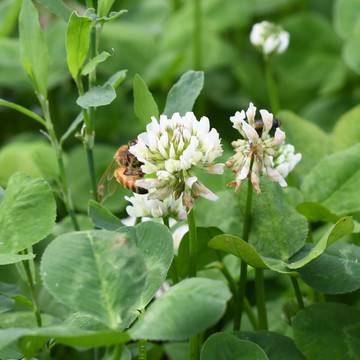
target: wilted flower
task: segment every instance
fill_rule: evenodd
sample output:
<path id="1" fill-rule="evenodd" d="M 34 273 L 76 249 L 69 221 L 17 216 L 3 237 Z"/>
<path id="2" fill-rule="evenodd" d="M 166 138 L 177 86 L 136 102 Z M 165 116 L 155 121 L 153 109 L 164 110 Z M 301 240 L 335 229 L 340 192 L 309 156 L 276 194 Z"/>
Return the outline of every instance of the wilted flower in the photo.
<path id="1" fill-rule="evenodd" d="M 255 130 L 255 118 L 256 108 L 251 102 L 245 115 L 245 110 L 238 112 L 230 119 L 233 123 L 233 127 L 238 130 L 244 139 L 240 139 L 232 142 L 235 153 L 225 164 L 228 168 L 233 168 L 232 170 L 236 175 L 236 179 L 228 184 L 228 186 L 236 186 L 235 192 L 238 192 L 240 185 L 245 178 L 249 177 L 255 189 L 260 193 L 259 178 L 260 174 L 266 174 L 273 180 L 278 182 L 283 187 L 288 186 L 284 179 L 288 174 L 301 159 L 301 154 L 294 154 L 294 147 L 291 145 L 284 145 L 285 134 L 278 126 L 273 137 L 269 134 L 273 127 L 273 115 L 266 110 L 260 110 L 263 125 L 261 135 Z M 247 121 L 244 120 L 247 116 Z"/>
<path id="2" fill-rule="evenodd" d="M 287 48 L 289 44 L 289 40 L 290 36 L 288 32 L 284 31 L 280 25 L 274 24 L 267 21 L 263 21 L 254 25 L 250 34 L 250 40 L 252 44 L 256 47 L 266 56 L 283 53 Z"/>
<path id="3" fill-rule="evenodd" d="M 170 119 L 161 114 L 159 123 L 153 116 L 151 123 L 147 125 L 146 132 L 140 134 L 136 145 L 130 147 L 129 151 L 133 154 L 143 163 L 142 168 L 143 173 L 153 176 L 136 181 L 136 185 L 149 189 L 157 189 L 149 194 L 148 199 L 165 199 L 172 193 L 177 200 L 183 194 L 182 202 L 190 211 L 194 205 L 194 201 L 199 196 L 212 200 L 218 200 L 217 196 L 204 186 L 198 179 L 193 169 L 197 168 L 213 174 L 222 174 L 224 164 L 215 164 L 214 160 L 222 154 L 222 150 L 218 132 L 214 129 L 210 129 L 210 124 L 207 117 L 202 117 L 199 122 L 191 111 L 182 117 L 176 112 Z"/>
<path id="4" fill-rule="evenodd" d="M 153 199 L 148 199 L 149 194 L 145 195 L 142 195 L 134 193 L 132 197 L 125 196 L 125 199 L 133 204 L 128 206 L 127 205 L 126 210 L 129 216 L 138 217 L 151 217 L 155 218 L 162 217 L 162 218 L 171 217 L 175 219 L 182 220 L 186 219 L 186 212 L 182 204 L 181 198 L 175 200 L 171 194 L 168 198 L 163 200 Z"/>

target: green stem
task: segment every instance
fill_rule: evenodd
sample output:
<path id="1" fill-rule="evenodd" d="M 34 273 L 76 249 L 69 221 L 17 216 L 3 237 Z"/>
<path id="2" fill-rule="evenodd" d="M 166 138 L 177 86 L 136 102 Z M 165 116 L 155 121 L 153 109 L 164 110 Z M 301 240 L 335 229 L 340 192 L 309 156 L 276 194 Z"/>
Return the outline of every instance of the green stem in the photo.
<path id="1" fill-rule="evenodd" d="M 146 340 L 142 339 L 140 339 L 138 343 L 139 345 L 139 351 L 138 360 L 146 360 L 147 358 L 147 344 Z"/>
<path id="2" fill-rule="evenodd" d="M 239 312 L 234 320 L 234 330 L 240 330 L 242 314 L 244 305 L 244 301 L 246 289 L 247 273 L 247 263 L 241 258 L 240 275 L 239 285 L 238 302 Z M 253 193 L 252 184 L 249 177 L 248 179 L 247 196 L 246 203 L 244 219 L 243 238 L 244 241 L 248 242 L 250 230 L 251 215 L 252 193 Z M 250 166 L 250 174 L 252 169 L 254 159 L 252 158 Z"/>
<path id="3" fill-rule="evenodd" d="M 68 186 L 64 163 L 63 158 L 63 154 L 62 149 L 57 139 L 54 128 L 51 118 L 49 108 L 49 104 L 47 100 L 40 98 L 39 97 L 39 101 L 43 110 L 46 126 L 47 131 L 56 154 L 57 161 L 60 175 L 61 186 L 62 188 L 60 189 L 62 194 L 64 204 L 73 224 L 74 230 L 80 230 L 80 227 L 76 217 L 70 190 Z"/>
<path id="4" fill-rule="evenodd" d="M 23 260 L 22 262 L 24 267 L 27 278 L 29 288 L 33 306 L 33 309 L 37 324 L 38 327 L 42 327 L 42 321 L 38 303 L 36 291 L 35 287 L 35 283 L 32 276 L 29 260 Z M 27 250 L 23 250 L 22 253 L 24 254 L 28 254 Z"/>
<path id="5" fill-rule="evenodd" d="M 300 289 L 297 278 L 290 276 L 292 283 L 296 296 L 299 308 L 300 309 L 304 309 L 304 303 L 301 291 L 300 290 Z"/>
<path id="6" fill-rule="evenodd" d="M 259 330 L 266 330 L 268 329 L 268 325 L 266 309 L 265 294 L 264 282 L 263 269 L 259 268 L 255 268 L 255 283 L 256 297 L 256 301 L 258 312 L 259 326 Z"/>
<path id="7" fill-rule="evenodd" d="M 116 345 L 113 353 L 112 360 L 120 360 L 123 352 L 124 346 L 124 344 L 122 343 Z"/>
<path id="8" fill-rule="evenodd" d="M 270 61 L 268 58 L 264 58 L 265 70 L 266 81 L 268 90 L 271 107 L 271 110 L 274 115 L 279 111 L 280 107 L 278 95 L 276 86 L 271 66 Z"/>
<path id="9" fill-rule="evenodd" d="M 202 34 L 201 35 L 202 30 L 202 23 L 201 4 L 201 0 L 193 0 L 194 10 L 194 14 L 193 12 L 194 18 L 194 30 L 193 35 L 194 57 L 194 69 L 197 70 L 201 70 L 202 68 L 202 42 L 201 40 Z"/>
<path id="10" fill-rule="evenodd" d="M 221 271 L 227 280 L 229 284 L 230 289 L 233 295 L 235 302 L 235 306 L 234 319 L 239 318 L 239 314 L 238 313 L 239 309 L 238 304 L 238 297 L 239 291 L 236 283 L 234 279 L 228 270 L 223 262 L 221 262 L 219 267 Z M 249 302 L 245 296 L 244 298 L 244 305 L 243 305 L 249 319 L 252 325 L 254 330 L 257 330 L 258 326 L 258 323 L 255 315 Z M 235 331 L 235 321 L 233 326 Z"/>
<path id="11" fill-rule="evenodd" d="M 195 335 L 189 339 L 189 360 L 199 360 L 200 358 L 199 339 L 199 335 Z"/>
<path id="12" fill-rule="evenodd" d="M 192 209 L 187 215 L 188 224 L 189 228 L 189 278 L 194 277 L 196 277 L 197 269 L 197 237 L 195 220 L 194 209 Z"/>
<path id="13" fill-rule="evenodd" d="M 91 0 L 86 0 L 86 7 L 89 8 L 94 8 L 93 1 Z"/>

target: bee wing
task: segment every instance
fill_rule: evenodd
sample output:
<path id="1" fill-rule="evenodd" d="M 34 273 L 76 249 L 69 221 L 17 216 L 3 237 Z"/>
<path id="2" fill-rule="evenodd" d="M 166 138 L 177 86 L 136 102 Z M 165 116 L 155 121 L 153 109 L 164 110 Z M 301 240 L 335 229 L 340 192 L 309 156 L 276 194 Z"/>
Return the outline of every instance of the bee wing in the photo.
<path id="1" fill-rule="evenodd" d="M 99 179 L 98 188 L 101 184 L 102 186 L 105 182 L 105 180 L 109 180 L 108 181 L 113 177 L 113 173 L 112 169 L 114 165 L 115 161 L 115 158 L 109 165 L 103 174 L 100 180 Z"/>
<path id="2" fill-rule="evenodd" d="M 115 192 L 119 184 L 115 177 L 113 176 L 112 176 L 108 183 L 108 196 L 112 196 Z"/>

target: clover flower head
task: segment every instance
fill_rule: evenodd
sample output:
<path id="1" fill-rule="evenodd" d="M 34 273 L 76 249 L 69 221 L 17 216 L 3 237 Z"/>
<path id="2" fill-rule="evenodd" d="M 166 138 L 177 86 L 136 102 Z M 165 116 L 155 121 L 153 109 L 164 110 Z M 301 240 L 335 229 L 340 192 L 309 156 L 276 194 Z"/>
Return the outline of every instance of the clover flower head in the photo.
<path id="1" fill-rule="evenodd" d="M 267 57 L 275 54 L 279 54 L 284 52 L 288 48 L 290 36 L 288 32 L 284 31 L 281 26 L 267 21 L 263 21 L 254 25 L 251 31 L 250 36 L 250 40 L 253 45 L 261 52 Z"/>
<path id="2" fill-rule="evenodd" d="M 129 216 L 138 217 L 164 218 L 169 217 L 179 220 L 184 220 L 186 217 L 186 212 L 182 204 L 182 198 L 175 200 L 171 194 L 168 198 L 163 200 L 153 199 L 149 199 L 149 194 L 145 195 L 142 195 L 134 193 L 132 197 L 125 196 L 125 199 L 133 204 L 128 206 L 127 205 L 126 210 Z"/>
<path id="3" fill-rule="evenodd" d="M 137 185 L 147 189 L 156 189 L 149 194 L 148 199 L 165 199 L 172 193 L 177 200 L 182 195 L 182 202 L 190 211 L 194 205 L 194 201 L 199 196 L 212 200 L 217 200 L 217 196 L 204 186 L 198 179 L 194 171 L 197 168 L 213 174 L 222 174 L 224 164 L 214 163 L 215 159 L 223 154 L 218 131 L 211 129 L 208 117 L 203 117 L 198 121 L 191 111 L 182 116 L 176 112 L 170 119 L 165 115 L 160 115 L 160 122 L 154 116 L 151 123 L 147 125 L 146 132 L 140 134 L 136 145 L 130 147 L 129 151 L 134 155 L 144 164 L 141 168 L 144 174 L 151 175 L 135 182 Z"/>
<path id="4" fill-rule="evenodd" d="M 260 175 L 265 174 L 284 187 L 288 185 L 284 179 L 301 159 L 301 154 L 295 154 L 293 145 L 285 144 L 285 133 L 277 127 L 272 137 L 273 123 L 273 115 L 266 110 L 260 110 L 261 118 L 261 131 L 257 131 L 254 119 L 257 110 L 251 102 L 249 108 L 245 115 L 245 111 L 237 112 L 230 119 L 233 124 L 233 127 L 239 131 L 243 138 L 232 142 L 235 154 L 224 164 L 235 173 L 235 180 L 229 183 L 228 186 L 234 186 L 237 193 L 241 184 L 244 179 L 248 177 L 252 183 L 257 192 L 260 193 Z"/>

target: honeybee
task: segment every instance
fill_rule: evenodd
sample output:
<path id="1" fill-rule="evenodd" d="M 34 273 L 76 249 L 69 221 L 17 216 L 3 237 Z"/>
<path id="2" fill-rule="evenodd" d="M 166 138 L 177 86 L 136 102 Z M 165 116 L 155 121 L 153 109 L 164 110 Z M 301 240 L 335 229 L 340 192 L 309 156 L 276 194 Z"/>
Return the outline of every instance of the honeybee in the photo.
<path id="1" fill-rule="evenodd" d="M 263 130 L 264 124 L 262 120 L 261 119 L 257 119 L 256 121 L 255 119 L 255 128 L 259 136 L 261 136 Z M 279 119 L 275 118 L 273 118 L 273 124 L 269 132 L 272 136 L 273 136 L 277 128 L 280 127 L 281 123 L 281 122 Z"/>
<path id="2" fill-rule="evenodd" d="M 144 174 L 141 169 L 142 162 L 141 162 L 129 151 L 129 147 L 135 145 L 137 142 L 137 140 L 132 140 L 126 145 L 121 146 L 116 152 L 112 161 L 108 167 L 100 180 L 99 185 L 103 184 L 106 179 L 110 180 L 113 176 L 116 180 L 126 188 L 135 193 L 142 194 L 148 193 L 147 189 L 140 187 L 135 184 L 136 181 L 143 178 Z M 117 167 L 111 175 L 111 172 L 115 163 L 119 165 L 118 169 Z M 118 185 L 113 190 L 109 190 L 110 195 L 114 193 Z"/>

